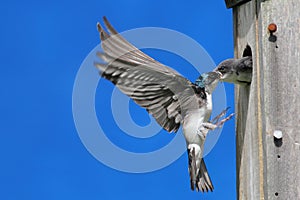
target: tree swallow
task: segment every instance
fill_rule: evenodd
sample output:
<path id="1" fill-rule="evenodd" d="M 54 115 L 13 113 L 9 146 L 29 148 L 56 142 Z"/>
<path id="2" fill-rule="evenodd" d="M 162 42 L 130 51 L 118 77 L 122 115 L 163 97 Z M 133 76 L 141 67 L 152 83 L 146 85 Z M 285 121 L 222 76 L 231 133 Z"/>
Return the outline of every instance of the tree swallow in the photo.
<path id="1" fill-rule="evenodd" d="M 248 56 L 238 59 L 228 59 L 224 61 L 223 61 L 218 65 L 214 71 L 216 72 L 220 72 L 222 75 L 220 79 L 221 79 L 221 81 L 233 83 L 235 84 L 246 85 L 250 84 L 252 79 L 252 56 Z"/>
<path id="2" fill-rule="evenodd" d="M 168 67 L 148 56 L 124 39 L 112 26 L 104 16 L 104 22 L 108 31 L 107 33 L 98 22 L 97 27 L 100 34 L 101 44 L 104 53 L 98 52 L 97 55 L 106 63 L 95 63 L 95 65 L 100 71 L 100 75 L 114 84 L 124 93 L 134 100 L 137 104 L 146 109 L 156 120 L 159 125 L 169 132 L 177 132 L 180 126 L 183 125 L 183 133 L 186 141 L 188 152 L 191 189 L 204 192 L 212 191 L 214 187 L 208 174 L 205 163 L 202 157 L 203 153 L 204 143 L 208 131 L 219 127 L 226 121 L 230 119 L 232 115 L 218 122 L 218 120 L 209 122 L 212 109 L 212 99 L 211 95 L 217 85 L 222 74 L 217 71 L 203 74 L 193 83 L 181 75 L 176 71 Z"/>

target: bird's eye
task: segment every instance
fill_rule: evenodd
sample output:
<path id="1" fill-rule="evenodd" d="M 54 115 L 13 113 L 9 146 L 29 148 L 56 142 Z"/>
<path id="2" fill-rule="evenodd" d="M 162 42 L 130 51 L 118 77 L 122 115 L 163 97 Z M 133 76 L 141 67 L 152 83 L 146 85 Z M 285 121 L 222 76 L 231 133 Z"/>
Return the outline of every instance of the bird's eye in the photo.
<path id="1" fill-rule="evenodd" d="M 223 66 L 221 66 L 217 69 L 220 71 L 224 71 L 225 69 L 225 67 Z"/>

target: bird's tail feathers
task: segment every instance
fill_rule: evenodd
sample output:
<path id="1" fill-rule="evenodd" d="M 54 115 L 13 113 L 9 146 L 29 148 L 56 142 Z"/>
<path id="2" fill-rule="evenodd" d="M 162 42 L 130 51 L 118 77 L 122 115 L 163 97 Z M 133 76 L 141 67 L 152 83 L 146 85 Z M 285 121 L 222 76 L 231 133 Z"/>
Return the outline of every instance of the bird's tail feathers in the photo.
<path id="1" fill-rule="evenodd" d="M 214 187 L 213 188 L 212 182 L 208 173 L 204 160 L 201 158 L 200 168 L 198 167 L 197 166 L 197 161 L 195 149 L 193 146 L 191 149 L 188 149 L 189 166 L 190 182 L 191 188 L 194 192 L 194 190 L 204 192 L 213 191 Z"/>
<path id="2" fill-rule="evenodd" d="M 193 149 L 188 149 L 189 168 L 190 180 L 191 188 L 194 192 L 195 189 L 197 173 L 196 160 L 195 152 L 195 148 L 191 148 Z"/>
<path id="3" fill-rule="evenodd" d="M 201 159 L 201 161 L 199 173 L 197 177 L 197 191 L 205 192 L 212 191 L 213 191 L 214 188 L 211 180 L 209 175 L 205 164 L 204 159 Z"/>

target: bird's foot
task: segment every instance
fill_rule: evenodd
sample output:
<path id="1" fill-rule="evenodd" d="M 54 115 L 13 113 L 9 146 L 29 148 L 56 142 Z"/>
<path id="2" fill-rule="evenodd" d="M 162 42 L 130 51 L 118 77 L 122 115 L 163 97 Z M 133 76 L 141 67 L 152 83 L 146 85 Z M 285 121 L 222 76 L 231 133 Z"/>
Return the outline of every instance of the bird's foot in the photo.
<path id="1" fill-rule="evenodd" d="M 218 127 L 217 125 L 209 122 L 205 122 L 207 123 L 202 123 L 202 125 L 205 129 L 212 130 L 213 130 Z"/>
<path id="2" fill-rule="evenodd" d="M 227 107 L 227 108 L 223 110 L 220 114 L 213 118 L 210 122 L 214 124 L 218 123 L 219 119 L 225 115 L 229 109 L 231 107 Z"/>
<path id="3" fill-rule="evenodd" d="M 206 122 L 202 123 L 202 125 L 200 129 L 199 128 L 199 133 L 198 133 L 199 135 L 204 137 L 205 139 L 207 135 L 210 130 L 214 130 L 214 129 L 222 127 L 222 126 L 225 122 L 229 120 L 233 117 L 235 113 L 230 114 L 229 116 L 225 118 L 218 122 L 219 118 L 225 115 L 225 114 L 228 109 L 228 108 L 226 109 L 219 114 L 216 118 L 218 118 L 217 121 L 214 119 L 211 121 L 216 121 L 216 123 Z"/>
<path id="4" fill-rule="evenodd" d="M 203 137 L 205 138 L 203 139 L 205 139 L 207 135 L 210 130 L 213 130 L 218 127 L 218 126 L 214 124 L 209 122 L 204 122 L 206 123 L 202 123 L 202 125 L 200 129 L 199 130 L 198 134 Z"/>
<path id="5" fill-rule="evenodd" d="M 232 118 L 235 114 L 236 113 L 234 113 L 230 114 L 230 115 L 219 122 L 218 121 L 215 125 L 218 127 L 221 127 L 224 123 Z"/>

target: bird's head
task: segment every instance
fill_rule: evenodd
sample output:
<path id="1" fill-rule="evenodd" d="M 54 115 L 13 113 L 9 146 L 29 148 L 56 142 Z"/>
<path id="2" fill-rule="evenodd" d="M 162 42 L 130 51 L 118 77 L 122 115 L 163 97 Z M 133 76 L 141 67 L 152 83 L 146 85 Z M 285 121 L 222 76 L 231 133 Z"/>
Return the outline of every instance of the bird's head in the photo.
<path id="1" fill-rule="evenodd" d="M 220 79 L 222 81 L 240 84 L 241 83 L 243 82 L 250 83 L 252 78 L 252 58 L 253 57 L 249 56 L 248 57 L 244 57 L 239 59 L 229 59 L 225 60 L 218 65 L 214 70 L 216 72 L 220 72 L 222 75 Z"/>
<path id="2" fill-rule="evenodd" d="M 220 63 L 214 71 L 217 71 L 221 73 L 222 74 L 221 79 L 222 81 L 233 82 L 235 81 L 236 77 L 235 78 L 237 71 L 236 66 L 237 64 L 236 59 L 228 59 Z"/>
<path id="3" fill-rule="evenodd" d="M 206 92 L 210 93 L 211 94 L 214 90 L 218 83 L 221 77 L 221 73 L 219 72 L 207 72 L 209 73 L 204 73 L 200 75 L 198 79 L 196 80 L 195 84 L 200 87 L 203 88 L 205 88 Z"/>

